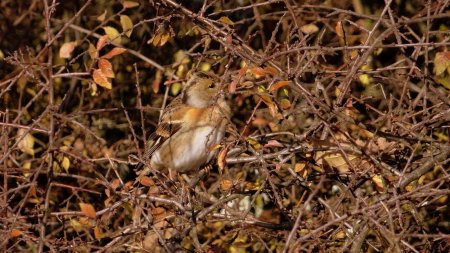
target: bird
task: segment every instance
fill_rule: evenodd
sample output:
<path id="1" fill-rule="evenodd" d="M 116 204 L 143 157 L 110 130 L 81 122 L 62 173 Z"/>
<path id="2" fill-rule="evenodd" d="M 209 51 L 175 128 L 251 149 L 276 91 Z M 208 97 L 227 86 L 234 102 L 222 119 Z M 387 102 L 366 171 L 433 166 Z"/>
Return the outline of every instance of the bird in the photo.
<path id="1" fill-rule="evenodd" d="M 212 75 L 202 72 L 193 73 L 184 86 L 184 91 L 178 96 L 164 109 L 159 123 L 155 131 L 148 139 L 154 140 L 152 145 L 145 151 L 139 167 L 149 166 L 152 169 L 161 171 L 167 169 L 173 170 L 182 173 L 186 173 L 197 170 L 210 162 L 217 152 L 216 146 L 221 142 L 225 134 L 226 128 L 231 116 L 231 110 L 222 93 L 218 82 L 214 80 Z M 149 173 L 144 170 L 143 174 Z"/>

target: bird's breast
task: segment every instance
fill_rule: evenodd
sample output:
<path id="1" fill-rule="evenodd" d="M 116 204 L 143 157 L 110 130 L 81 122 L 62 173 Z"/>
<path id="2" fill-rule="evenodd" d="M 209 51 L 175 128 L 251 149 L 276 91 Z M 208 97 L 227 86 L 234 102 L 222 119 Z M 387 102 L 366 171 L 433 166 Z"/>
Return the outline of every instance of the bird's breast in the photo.
<path id="1" fill-rule="evenodd" d="M 217 126 L 213 125 L 201 125 L 194 127 L 186 127 L 181 129 L 167 140 L 162 145 L 153 155 L 151 161 L 151 165 L 155 168 L 170 168 L 179 172 L 183 172 L 197 169 L 211 160 L 216 151 L 212 150 L 213 144 L 219 144 L 224 135 L 225 127 L 221 125 Z"/>

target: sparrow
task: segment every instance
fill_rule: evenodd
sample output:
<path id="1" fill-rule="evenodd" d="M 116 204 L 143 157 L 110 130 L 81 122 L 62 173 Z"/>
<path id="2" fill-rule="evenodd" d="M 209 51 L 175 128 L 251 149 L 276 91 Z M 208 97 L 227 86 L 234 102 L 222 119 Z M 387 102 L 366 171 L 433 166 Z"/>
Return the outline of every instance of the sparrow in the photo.
<path id="1" fill-rule="evenodd" d="M 209 163 L 217 152 L 216 145 L 220 143 L 224 136 L 226 128 L 231 115 L 231 110 L 220 91 L 219 83 L 212 80 L 212 76 L 202 72 L 192 74 L 192 75 L 185 84 L 183 93 L 177 97 L 165 108 L 161 117 L 160 122 L 156 130 L 148 139 L 155 140 L 152 146 L 145 151 L 140 167 L 148 166 L 152 169 L 159 170 L 169 169 L 184 173 L 191 171 L 198 170 L 200 167 Z"/>

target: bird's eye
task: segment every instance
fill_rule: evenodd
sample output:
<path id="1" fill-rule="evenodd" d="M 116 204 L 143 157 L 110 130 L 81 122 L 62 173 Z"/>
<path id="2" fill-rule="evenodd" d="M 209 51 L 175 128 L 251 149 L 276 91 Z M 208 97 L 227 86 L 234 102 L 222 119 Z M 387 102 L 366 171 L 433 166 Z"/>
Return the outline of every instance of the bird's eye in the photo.
<path id="1" fill-rule="evenodd" d="M 214 88 L 215 87 L 215 83 L 213 82 L 211 83 L 210 83 L 208 87 L 210 88 Z"/>

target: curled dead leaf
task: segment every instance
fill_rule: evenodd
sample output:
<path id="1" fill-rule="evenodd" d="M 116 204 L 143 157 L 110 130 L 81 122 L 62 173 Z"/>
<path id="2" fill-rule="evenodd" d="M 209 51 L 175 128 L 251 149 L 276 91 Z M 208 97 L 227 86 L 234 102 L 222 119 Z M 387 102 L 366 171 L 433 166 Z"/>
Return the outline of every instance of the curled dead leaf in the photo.
<path id="1" fill-rule="evenodd" d="M 73 41 L 71 42 L 67 42 L 62 45 L 59 51 L 59 56 L 62 58 L 66 58 L 64 59 L 71 58 L 73 50 L 74 50 L 77 45 L 77 41 Z"/>
<path id="2" fill-rule="evenodd" d="M 279 81 L 272 85 L 269 89 L 269 91 L 273 91 L 286 86 L 290 84 L 292 82 L 285 80 L 283 81 Z"/>
<path id="3" fill-rule="evenodd" d="M 116 47 L 114 48 L 110 51 L 101 57 L 102 58 L 106 59 L 110 59 L 115 56 L 119 55 L 127 51 L 125 48 Z"/>
<path id="4" fill-rule="evenodd" d="M 232 26 L 234 25 L 234 22 L 226 16 L 221 16 L 223 17 L 220 17 L 218 21 L 223 24 L 229 25 Z"/>
<path id="5" fill-rule="evenodd" d="M 112 89 L 112 85 L 111 83 L 102 71 L 103 70 L 97 69 L 95 69 L 93 73 L 93 79 L 95 83 L 107 89 Z"/>
<path id="6" fill-rule="evenodd" d="M 98 66 L 99 68 L 102 72 L 107 78 L 114 78 L 115 76 L 113 69 L 112 63 L 107 60 L 103 58 L 100 58 L 98 62 Z"/>

